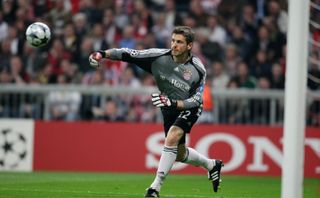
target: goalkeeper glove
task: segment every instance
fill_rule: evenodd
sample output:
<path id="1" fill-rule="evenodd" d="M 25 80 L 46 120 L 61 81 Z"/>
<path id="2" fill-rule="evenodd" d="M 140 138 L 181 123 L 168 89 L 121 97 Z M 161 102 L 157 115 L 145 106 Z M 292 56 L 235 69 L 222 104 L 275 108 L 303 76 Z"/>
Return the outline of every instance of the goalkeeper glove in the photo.
<path id="1" fill-rule="evenodd" d="M 98 50 L 100 51 L 92 52 L 94 53 L 90 54 L 89 58 L 89 62 L 91 66 L 96 68 L 99 67 L 99 62 L 101 59 L 106 57 L 106 52 L 102 50 Z"/>
<path id="2" fill-rule="evenodd" d="M 158 93 L 154 93 L 150 96 L 152 96 L 152 102 L 154 106 L 159 107 L 171 107 L 176 108 L 177 106 L 177 100 L 171 99 L 170 99 L 166 96 Z"/>

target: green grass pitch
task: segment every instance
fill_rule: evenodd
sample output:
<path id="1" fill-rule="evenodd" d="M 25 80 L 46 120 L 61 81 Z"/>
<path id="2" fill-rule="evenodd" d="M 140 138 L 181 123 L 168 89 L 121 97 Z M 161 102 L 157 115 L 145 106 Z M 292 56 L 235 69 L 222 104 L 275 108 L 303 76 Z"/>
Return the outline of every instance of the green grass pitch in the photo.
<path id="1" fill-rule="evenodd" d="M 79 173 L 57 172 L 12 173 L 10 172 L 0 172 L 0 198 L 88 198 L 114 197 L 115 198 L 142 198 L 146 188 L 152 181 L 155 175 L 151 174 L 136 174 L 114 173 Z M 167 177 L 166 182 L 162 188 L 160 197 L 165 198 L 207 198 L 211 197 L 222 198 L 275 198 L 280 197 L 281 187 L 280 188 L 281 180 L 279 177 L 262 177 L 228 176 L 223 176 L 222 188 L 217 194 L 212 191 L 211 183 L 207 180 L 206 175 L 180 175 L 172 174 Z M 320 198 L 320 179 L 305 179 L 304 184 L 304 198 Z"/>

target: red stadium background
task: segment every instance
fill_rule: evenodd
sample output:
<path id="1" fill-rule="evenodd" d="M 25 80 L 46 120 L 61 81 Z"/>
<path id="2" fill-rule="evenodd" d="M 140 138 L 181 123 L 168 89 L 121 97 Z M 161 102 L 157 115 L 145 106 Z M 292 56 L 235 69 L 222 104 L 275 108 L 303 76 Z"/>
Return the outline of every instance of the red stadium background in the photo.
<path id="1" fill-rule="evenodd" d="M 163 138 L 162 125 L 156 124 L 144 124 L 85 122 L 75 122 L 71 123 L 59 122 L 47 122 L 35 121 L 34 152 L 33 170 L 37 170 L 70 171 L 97 171 L 120 172 L 154 172 L 159 159 L 162 148 Z M 282 149 L 282 128 L 278 127 L 273 127 L 230 125 L 226 126 L 218 125 L 196 125 L 188 139 L 189 145 L 195 148 L 202 153 L 213 158 L 219 158 L 225 161 L 224 173 L 235 175 L 268 175 L 277 176 L 281 175 L 281 161 L 283 160 Z M 313 128 L 308 128 L 306 132 L 305 149 L 305 177 L 320 177 L 320 136 L 319 129 Z M 202 169 L 177 163 L 172 172 L 179 173 L 189 173 L 196 174 L 205 173 Z"/>

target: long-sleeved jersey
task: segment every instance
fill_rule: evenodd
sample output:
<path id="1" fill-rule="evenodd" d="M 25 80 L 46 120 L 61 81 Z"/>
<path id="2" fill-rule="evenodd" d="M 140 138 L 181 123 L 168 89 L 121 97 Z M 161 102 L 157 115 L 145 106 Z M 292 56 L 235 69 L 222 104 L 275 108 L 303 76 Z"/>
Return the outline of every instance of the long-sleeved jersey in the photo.
<path id="1" fill-rule="evenodd" d="M 184 109 L 191 109 L 202 105 L 202 96 L 206 75 L 206 70 L 199 58 L 193 56 L 185 63 L 178 63 L 174 62 L 170 49 L 159 49 L 155 48 L 144 50 L 136 50 L 125 48 L 119 49 L 110 49 L 110 59 L 115 60 L 119 60 L 135 64 L 144 70 L 152 74 L 161 93 L 168 96 L 169 98 L 183 101 L 184 105 Z"/>

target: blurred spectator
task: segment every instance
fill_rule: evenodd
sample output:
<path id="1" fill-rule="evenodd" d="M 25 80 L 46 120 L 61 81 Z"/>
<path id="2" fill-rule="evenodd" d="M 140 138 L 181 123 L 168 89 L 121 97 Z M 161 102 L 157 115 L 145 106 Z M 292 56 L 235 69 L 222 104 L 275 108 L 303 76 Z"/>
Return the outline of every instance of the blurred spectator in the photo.
<path id="1" fill-rule="evenodd" d="M 220 45 L 216 42 L 213 42 L 209 40 L 209 32 L 205 29 L 199 28 L 201 29 L 196 30 L 196 42 L 199 42 L 200 46 L 200 48 L 204 56 L 210 61 L 218 61 L 222 60 L 223 54 L 223 50 Z"/>
<path id="2" fill-rule="evenodd" d="M 1 42 L 5 39 L 7 38 L 8 32 L 8 27 L 9 27 L 6 21 L 4 21 L 3 17 L 3 13 L 1 9 L 0 12 L 0 42 Z"/>
<path id="3" fill-rule="evenodd" d="M 266 15 L 267 9 L 267 0 L 247 0 L 248 5 L 255 11 L 255 16 L 257 21 L 261 21 Z"/>
<path id="4" fill-rule="evenodd" d="M 279 2 L 275 0 L 270 0 L 268 3 L 268 16 L 273 18 L 273 19 L 276 23 L 278 28 L 281 32 L 282 33 L 286 34 L 288 25 L 288 17 L 286 11 L 285 11 L 282 9 L 281 8 Z"/>
<path id="5" fill-rule="evenodd" d="M 21 57 L 22 60 L 25 65 L 25 71 L 29 74 L 34 76 L 38 76 L 37 75 L 39 71 L 40 73 L 41 67 L 47 60 L 47 54 L 45 53 L 39 53 L 36 48 L 32 47 L 29 43 L 25 42 L 24 45 L 23 54 Z"/>
<path id="6" fill-rule="evenodd" d="M 240 20 L 239 23 L 242 28 L 246 39 L 250 40 L 252 41 L 256 39 L 257 35 L 257 31 L 258 23 L 254 9 L 251 5 L 248 4 L 243 6 L 241 16 L 239 19 Z M 258 0 L 258 1 L 262 2 L 259 0 Z"/>
<path id="7" fill-rule="evenodd" d="M 127 48 L 134 49 L 136 45 L 136 41 L 137 41 L 135 38 L 134 31 L 134 27 L 130 25 L 129 25 L 125 27 L 124 27 L 122 36 L 123 36 L 121 40 L 120 39 L 119 44 L 120 48 Z"/>
<path id="8" fill-rule="evenodd" d="M 284 74 L 286 70 L 286 69 L 287 49 L 287 45 L 285 45 L 287 44 L 283 45 L 282 49 L 281 56 L 279 59 L 279 63 L 281 66 Z"/>
<path id="9" fill-rule="evenodd" d="M 255 54 L 260 50 L 266 51 L 268 56 L 267 55 L 268 59 L 274 54 L 272 53 L 273 45 L 270 40 L 270 36 L 268 28 L 265 26 L 260 26 L 258 30 L 258 34 L 256 40 L 254 40 L 253 47 L 254 50 L 255 48 L 255 52 L 252 52 Z"/>
<path id="10" fill-rule="evenodd" d="M 272 66 L 272 73 L 270 81 L 270 88 L 275 89 L 279 89 L 283 90 L 285 87 L 285 76 L 282 68 L 280 64 L 278 63 L 274 63 Z"/>
<path id="11" fill-rule="evenodd" d="M 12 81 L 12 77 L 11 73 L 6 69 L 4 68 L 0 70 L 0 84 L 10 84 Z"/>
<path id="12" fill-rule="evenodd" d="M 13 83 L 17 85 L 22 84 L 28 83 L 29 81 L 29 75 L 24 71 L 23 64 L 19 56 L 12 56 L 10 59 L 10 69 L 8 70 L 5 68 L 2 69 L 0 75 L 0 83 L 2 84 Z M 27 99 L 25 98 L 29 95 L 26 94 L 12 93 L 2 93 L 0 99 L 0 115 L 3 117 L 21 117 L 21 109 L 24 105 L 20 103 L 21 99 Z"/>
<path id="13" fill-rule="evenodd" d="M 262 50 L 259 50 L 257 53 L 255 58 L 250 67 L 250 74 L 257 78 L 264 77 L 270 78 L 271 74 L 271 65 L 268 60 L 267 57 L 266 51 Z"/>
<path id="14" fill-rule="evenodd" d="M 124 71 L 128 64 L 124 62 L 118 61 L 114 61 L 108 60 L 103 64 L 100 65 L 104 65 L 104 75 L 105 81 L 106 83 L 111 85 L 112 86 L 118 86 L 120 82 L 120 77 Z M 136 66 L 135 68 L 137 68 Z"/>
<path id="15" fill-rule="evenodd" d="M 250 123 L 250 111 L 249 104 L 248 100 L 240 97 L 234 97 L 228 100 L 220 106 L 221 109 L 219 110 L 220 114 L 220 119 L 219 119 L 222 123 L 226 123 L 235 124 L 241 123 L 245 124 L 246 123 Z M 228 87 L 230 89 L 236 89 L 240 88 L 238 83 L 235 79 L 231 79 L 229 82 Z"/>
<path id="16" fill-rule="evenodd" d="M 229 44 L 225 46 L 225 51 L 224 64 L 226 69 L 226 73 L 231 77 L 234 77 L 237 73 L 237 66 L 240 62 L 241 61 L 241 57 L 239 56 L 237 47 L 236 46 L 232 44 Z"/>
<path id="17" fill-rule="evenodd" d="M 152 28 L 152 32 L 155 36 L 157 44 L 157 47 L 161 48 L 165 48 L 167 47 L 167 43 L 166 42 L 172 39 L 168 39 L 171 37 L 171 33 L 172 29 L 165 25 L 167 24 L 165 23 L 166 17 L 166 13 L 160 13 L 157 18 L 156 20 L 155 18 L 155 24 Z"/>
<path id="18" fill-rule="evenodd" d="M 15 26 L 9 26 L 8 31 L 8 37 L 5 39 L 10 42 L 10 53 L 13 55 L 21 55 L 23 51 L 23 46 L 24 42 L 23 38 L 19 37 L 18 35 L 18 31 Z"/>
<path id="19" fill-rule="evenodd" d="M 209 35 L 209 40 L 212 42 L 216 42 L 220 44 L 220 46 L 224 46 L 227 40 L 227 37 L 226 30 L 219 24 L 217 16 L 209 16 L 207 19 L 206 24 L 210 32 Z"/>
<path id="20" fill-rule="evenodd" d="M 121 75 L 120 74 L 119 81 L 119 86 L 124 86 L 130 88 L 137 88 L 141 87 L 141 83 L 138 79 L 134 74 L 132 67 L 128 66 L 128 68 L 127 66 Z M 134 99 L 136 99 L 134 95 L 129 96 L 124 94 L 123 94 L 119 96 L 119 99 L 124 102 L 121 104 L 124 105 L 128 108 L 132 107 L 132 105 L 138 105 L 139 103 L 140 102 Z M 141 111 L 139 111 L 138 114 L 141 114 Z"/>
<path id="21" fill-rule="evenodd" d="M 144 49 L 147 48 L 156 48 L 157 46 L 157 42 L 155 36 L 155 34 L 149 33 L 147 34 L 146 34 L 144 39 L 142 39 L 144 40 L 139 42 L 142 44 L 143 44 Z M 137 47 L 136 48 L 137 50 Z"/>
<path id="22" fill-rule="evenodd" d="M 82 75 L 79 72 L 77 67 L 74 63 L 70 62 L 71 61 L 67 59 L 63 59 L 61 62 L 60 66 L 61 68 L 62 74 L 64 74 L 67 79 L 68 82 L 72 84 L 80 84 L 81 82 Z"/>
<path id="23" fill-rule="evenodd" d="M 124 71 L 121 75 L 119 80 L 119 85 L 128 87 L 137 88 L 141 86 L 141 85 L 140 81 L 136 78 L 133 72 L 133 71 L 132 67 L 126 67 Z"/>
<path id="24" fill-rule="evenodd" d="M 209 62 L 207 57 L 204 54 L 202 50 L 199 42 L 197 41 L 195 41 L 193 42 L 192 53 L 195 55 L 201 60 L 204 65 L 208 65 Z"/>
<path id="25" fill-rule="evenodd" d="M 189 5 L 189 13 L 192 18 L 194 18 L 197 23 L 197 26 L 200 27 L 206 27 L 204 26 L 209 25 L 207 22 L 208 15 L 204 10 L 201 4 L 201 1 L 195 0 L 191 0 L 190 4 Z M 211 28 L 210 26 L 208 27 Z"/>
<path id="26" fill-rule="evenodd" d="M 30 4 L 29 0 L 18 0 L 17 3 L 18 9 L 16 11 L 16 22 L 14 23 L 20 22 L 24 23 L 29 24 L 32 22 L 30 21 L 34 21 L 35 16 L 34 15 L 34 7 L 31 5 Z"/>
<path id="27" fill-rule="evenodd" d="M 44 16 L 49 10 L 52 2 L 49 0 L 32 0 L 31 3 L 32 7 L 34 8 L 33 11 L 36 18 Z"/>
<path id="28" fill-rule="evenodd" d="M 117 27 L 115 21 L 115 11 L 110 8 L 108 8 L 104 10 L 102 23 L 104 31 L 104 35 L 106 42 L 110 45 L 116 44 L 114 43 L 118 41 L 119 41 L 121 35 L 120 28 Z"/>
<path id="29" fill-rule="evenodd" d="M 182 25 L 192 27 L 190 28 L 196 29 L 197 27 L 197 22 L 195 18 L 194 19 L 191 15 L 187 15 L 183 17 L 182 20 Z"/>
<path id="30" fill-rule="evenodd" d="M 266 99 L 262 98 L 257 98 L 259 99 L 254 99 L 250 101 L 251 120 L 253 120 L 251 122 L 255 124 L 268 124 L 270 120 L 270 104 L 271 102 L 269 98 Z M 270 89 L 270 81 L 265 77 L 260 77 L 258 80 L 257 86 L 256 88 L 260 90 L 265 90 Z"/>
<path id="31" fill-rule="evenodd" d="M 238 71 L 236 76 L 234 78 L 237 83 L 238 84 L 240 88 L 255 88 L 256 86 L 256 78 L 249 74 L 248 67 L 246 63 L 244 62 L 242 62 L 237 65 L 237 71 Z"/>
<path id="32" fill-rule="evenodd" d="M 251 60 L 250 59 L 252 55 L 252 47 L 250 41 L 250 40 L 245 38 L 244 33 L 240 26 L 236 26 L 236 24 L 232 29 L 230 43 L 234 44 L 238 49 L 239 55 L 241 58 L 243 60 L 247 62 Z"/>
<path id="33" fill-rule="evenodd" d="M 82 41 L 80 46 L 80 50 L 76 57 L 77 59 L 76 64 L 77 62 L 78 67 L 80 72 L 85 73 L 93 70 L 93 68 L 89 67 L 88 57 L 92 51 L 93 49 L 93 39 L 90 37 L 85 37 Z"/>
<path id="34" fill-rule="evenodd" d="M 149 9 L 145 6 L 145 4 L 143 0 L 137 0 L 133 1 L 133 12 L 131 18 L 131 23 L 134 27 L 136 36 L 137 39 L 142 38 L 149 32 L 151 32 L 153 25 L 154 25 L 152 16 Z"/>
<path id="35" fill-rule="evenodd" d="M 109 46 L 105 38 L 103 25 L 99 23 L 95 23 L 97 24 L 94 24 L 92 32 L 93 44 L 93 50 L 96 51 L 100 49 L 108 49 L 109 47 Z"/>
<path id="36" fill-rule="evenodd" d="M 61 35 L 63 31 L 63 27 L 65 26 L 66 22 L 70 21 L 71 17 L 70 7 L 68 7 L 68 0 L 57 0 L 52 2 L 52 6 L 49 12 L 47 13 L 50 24 L 52 24 L 52 28 L 51 28 L 53 35 L 59 36 Z"/>
<path id="37" fill-rule="evenodd" d="M 39 83 L 44 85 L 49 84 L 56 83 L 57 81 L 57 74 L 56 76 L 53 72 L 53 68 L 51 64 L 50 63 L 46 63 L 41 69 L 38 74 L 37 78 Z"/>
<path id="38" fill-rule="evenodd" d="M 129 26 L 129 16 L 125 9 L 124 8 L 128 7 L 128 6 L 124 4 L 128 1 L 115 1 L 115 8 L 114 6 L 115 14 L 114 22 L 116 26 L 120 29 L 124 29 L 128 24 Z"/>
<path id="39" fill-rule="evenodd" d="M 102 96 L 99 94 L 90 94 L 88 95 L 83 95 L 82 97 L 82 101 L 80 111 L 82 118 L 83 119 L 87 120 L 94 119 L 94 114 L 93 109 L 99 109 L 102 105 Z M 102 70 L 97 70 L 90 72 L 86 73 L 86 77 L 85 75 L 86 81 L 86 85 L 91 86 L 103 86 L 104 84 L 104 75 Z"/>
<path id="40" fill-rule="evenodd" d="M 29 82 L 29 74 L 26 73 L 24 66 L 20 57 L 18 56 L 12 56 L 10 60 L 10 71 L 13 78 L 13 83 L 18 84 L 24 84 Z"/>
<path id="41" fill-rule="evenodd" d="M 63 41 L 60 39 L 54 39 L 52 42 L 52 46 L 50 49 L 48 56 L 48 61 L 52 66 L 52 70 L 55 75 L 59 75 L 61 72 L 60 64 L 62 59 L 71 59 L 71 54 L 65 48 Z M 78 54 L 77 58 L 79 56 Z"/>
<path id="42" fill-rule="evenodd" d="M 165 3 L 165 7 L 164 12 L 166 17 L 165 22 L 167 28 L 172 29 L 173 29 L 174 26 L 180 24 L 178 25 L 182 24 L 182 19 L 179 12 L 177 12 L 176 5 L 174 0 L 166 0 Z"/>
<path id="43" fill-rule="evenodd" d="M 74 26 L 75 34 L 80 41 L 82 41 L 84 36 L 85 37 L 88 34 L 89 30 L 89 26 L 87 16 L 83 13 L 79 12 L 81 13 L 78 13 L 72 17 L 73 22 Z"/>
<path id="44" fill-rule="evenodd" d="M 71 54 L 71 58 L 74 62 L 75 61 L 80 49 L 79 50 L 79 45 L 81 40 L 80 39 L 76 34 L 74 25 L 72 24 L 74 23 L 67 23 L 64 28 L 63 31 L 62 39 L 65 47 L 66 51 Z"/>
<path id="45" fill-rule="evenodd" d="M 88 0 L 79 0 L 79 12 L 77 13 L 81 13 L 85 14 L 85 19 L 86 17 L 87 22 L 89 22 L 89 24 L 84 24 L 87 25 L 91 25 L 97 23 L 101 23 L 102 15 L 102 11 L 99 6 L 96 5 L 99 5 L 94 2 L 96 1 Z"/>
<path id="46" fill-rule="evenodd" d="M 220 62 L 215 62 L 212 64 L 213 72 L 213 78 L 211 84 L 211 88 L 212 86 L 213 90 L 222 90 L 227 88 L 230 79 L 229 75 L 226 74 L 224 70 L 224 65 Z"/>
<path id="47" fill-rule="evenodd" d="M 75 91 L 51 91 L 48 96 L 49 110 L 50 114 L 49 115 L 49 119 L 54 120 L 61 120 L 72 121 L 78 119 L 79 114 L 78 114 L 81 101 L 81 96 L 79 92 Z M 58 85 L 62 86 L 68 83 L 67 79 L 65 75 L 59 75 L 58 78 Z"/>
<path id="48" fill-rule="evenodd" d="M 204 0 L 200 1 L 201 3 L 202 9 L 203 7 L 204 12 L 210 15 L 216 15 L 217 13 L 218 8 L 220 3 L 221 3 L 222 0 Z"/>
<path id="49" fill-rule="evenodd" d="M 281 59 L 283 48 L 284 44 L 285 46 L 286 41 L 285 34 L 279 31 L 279 29 L 276 24 L 273 18 L 269 17 L 266 17 L 263 21 L 263 23 L 268 30 L 269 32 L 269 39 L 271 44 L 270 49 L 270 50 L 268 53 L 268 59 L 272 61 L 278 61 L 280 57 Z"/>
<path id="50" fill-rule="evenodd" d="M 10 59 L 10 58 L 12 54 L 11 53 L 10 46 L 10 42 L 9 40 L 5 40 L 3 41 L 2 41 L 1 45 L 0 62 L 0 66 L 1 70 L 3 68 L 9 69 Z"/>
<path id="51" fill-rule="evenodd" d="M 16 20 L 16 14 L 15 14 L 18 7 L 17 6 L 16 1 L 10 0 L 4 0 L 6 1 L 1 1 L 2 5 L 3 15 L 3 19 L 10 25 L 14 24 L 14 23 Z"/>
<path id="52" fill-rule="evenodd" d="M 150 95 L 136 95 L 133 100 L 134 102 L 130 104 L 129 111 L 126 117 L 126 120 L 133 121 L 137 121 L 147 123 L 156 121 L 157 115 L 158 110 L 154 108 L 154 106 L 150 103 L 151 97 Z M 141 86 L 146 87 L 156 86 L 155 85 L 153 78 L 150 74 L 146 73 L 145 72 L 142 76 Z M 133 113 L 131 109 L 135 110 L 134 111 Z"/>
<path id="53" fill-rule="evenodd" d="M 93 113 L 94 119 L 99 120 L 110 121 L 114 122 L 115 121 L 124 121 L 124 119 L 122 115 L 120 113 L 118 109 L 118 106 L 115 100 L 109 99 L 110 100 L 106 100 L 105 105 L 104 103 L 103 108 L 99 108 L 93 107 L 92 112 L 93 110 Z"/>

